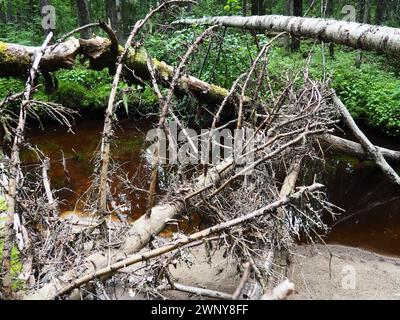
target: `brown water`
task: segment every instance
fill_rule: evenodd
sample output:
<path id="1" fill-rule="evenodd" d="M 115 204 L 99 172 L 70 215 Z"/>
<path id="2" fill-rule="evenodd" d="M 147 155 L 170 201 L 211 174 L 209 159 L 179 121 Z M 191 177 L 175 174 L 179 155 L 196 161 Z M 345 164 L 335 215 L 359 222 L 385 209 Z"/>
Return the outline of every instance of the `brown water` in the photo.
<path id="1" fill-rule="evenodd" d="M 379 168 L 369 161 L 362 161 L 343 155 L 330 155 L 327 164 L 326 184 L 331 202 L 345 209 L 346 213 L 339 217 L 335 222 L 331 222 L 332 230 L 327 239 L 327 243 L 332 243 L 346 245 L 368 249 L 379 253 L 391 255 L 400 256 L 400 188 L 389 181 Z M 364 130 L 373 143 L 400 151 L 400 145 L 399 141 L 378 135 L 364 128 Z M 394 167 L 399 173 L 400 166 Z"/>
<path id="2" fill-rule="evenodd" d="M 46 124 L 44 130 L 40 129 L 37 125 L 31 125 L 27 133 L 27 139 L 32 145 L 36 145 L 45 154 L 50 158 L 51 167 L 49 175 L 53 188 L 59 190 L 56 195 L 61 202 L 60 209 L 62 216 L 72 214 L 85 215 L 89 213 L 83 212 L 84 204 L 81 200 L 85 198 L 85 192 L 91 184 L 94 166 L 93 159 L 95 152 L 98 148 L 104 121 L 103 116 L 95 116 L 77 122 L 73 127 L 71 132 L 57 124 Z M 149 143 L 145 141 L 146 131 L 152 127 L 151 120 L 122 119 L 115 131 L 115 141 L 112 147 L 112 160 L 121 167 L 120 172 L 124 172 L 135 187 L 148 190 L 151 166 L 145 156 Z M 147 196 L 144 192 L 129 190 L 114 182 L 112 189 L 117 206 L 122 206 L 122 211 L 131 223 L 144 214 L 146 210 Z M 193 218 L 182 220 L 178 226 L 172 225 L 165 230 L 162 235 L 168 236 L 179 228 L 180 230 L 193 232 L 202 227 L 202 222 L 199 216 L 194 213 Z M 34 152 L 24 149 L 21 155 L 22 161 L 26 169 L 33 165 L 37 165 L 37 157 Z M 66 161 L 67 174 L 61 160 L 63 153 Z"/>
<path id="3" fill-rule="evenodd" d="M 93 161 L 94 154 L 98 147 L 103 127 L 103 117 L 78 121 L 72 128 L 73 132 L 68 132 L 68 129 L 57 124 L 46 124 L 44 130 L 32 125 L 27 134 L 29 143 L 37 146 L 50 158 L 51 164 L 50 177 L 52 186 L 56 189 L 62 189 L 55 195 L 62 200 L 61 211 L 72 211 L 76 208 L 80 211 L 83 206 L 82 202 L 77 202 L 90 185 L 92 173 L 94 168 Z M 117 138 L 112 148 L 113 160 L 127 173 L 133 184 L 146 190 L 148 184 L 149 166 L 143 156 L 146 147 L 145 134 L 150 125 L 149 121 L 136 121 L 129 119 L 123 119 L 115 131 Z M 126 203 L 129 211 L 129 215 L 133 220 L 139 217 L 146 211 L 146 197 L 144 192 L 129 192 L 123 188 L 119 188 L 117 193 L 119 200 L 117 204 Z M 38 161 L 36 156 L 32 151 L 25 150 L 22 154 L 22 160 L 26 168 Z M 61 160 L 63 152 L 66 160 L 67 174 Z M 115 184 L 112 188 L 118 188 Z"/>
<path id="4" fill-rule="evenodd" d="M 335 221 L 330 223 L 333 227 L 327 242 L 364 248 L 385 254 L 400 256 L 400 192 L 381 172 L 376 166 L 369 162 L 361 162 L 355 159 L 341 155 L 329 155 L 326 167 L 326 182 L 330 201 L 348 211 Z M 69 188 L 61 191 L 56 195 L 63 200 L 62 211 L 74 210 L 76 202 L 89 185 L 93 167 L 90 161 L 98 145 L 103 124 L 103 118 L 93 118 L 78 122 L 73 129 L 76 134 L 68 133 L 66 129 L 58 125 L 52 124 L 47 124 L 44 131 L 37 128 L 32 127 L 28 134 L 28 139 L 32 144 L 36 144 L 52 160 L 50 176 L 52 185 L 56 188 Z M 114 160 L 122 165 L 134 184 L 141 188 L 147 189 L 150 168 L 143 156 L 146 148 L 145 139 L 145 133 L 150 125 L 150 121 L 137 121 L 130 119 L 125 119 L 120 122 L 120 128 L 115 132 L 118 138 L 112 152 Z M 120 203 L 128 203 L 129 214 L 132 219 L 136 219 L 144 213 L 146 208 L 146 198 L 144 193 L 138 192 L 129 193 L 120 188 L 117 193 L 120 198 Z M 396 140 L 382 139 L 375 135 L 370 133 L 370 137 L 375 143 L 395 149 L 400 150 L 400 144 Z M 32 152 L 24 152 L 22 157 L 25 164 L 38 161 Z M 67 177 L 60 160 L 62 156 L 61 149 L 64 153 L 69 174 Z M 197 224 L 198 220 L 190 223 Z"/>

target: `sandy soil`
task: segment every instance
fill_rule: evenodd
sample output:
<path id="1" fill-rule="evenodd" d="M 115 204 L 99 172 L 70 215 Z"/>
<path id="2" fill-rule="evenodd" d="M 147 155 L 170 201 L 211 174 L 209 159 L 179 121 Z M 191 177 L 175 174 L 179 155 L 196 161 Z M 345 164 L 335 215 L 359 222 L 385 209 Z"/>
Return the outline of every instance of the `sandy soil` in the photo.
<path id="1" fill-rule="evenodd" d="M 219 250 L 214 253 L 212 257 L 212 264 L 210 263 L 203 246 L 193 249 L 194 263 L 190 268 L 184 264 L 179 264 L 176 269 L 170 268 L 171 273 L 177 282 L 185 285 L 210 289 L 232 294 L 235 290 L 240 280 L 235 263 L 223 257 L 223 251 Z M 188 295 L 182 292 L 174 291 L 166 295 L 173 299 L 198 299 L 199 297 Z"/>
<path id="2" fill-rule="evenodd" d="M 295 284 L 296 292 L 290 299 L 322 299 L 326 300 L 337 299 L 400 299 L 400 259 L 380 255 L 356 248 L 333 245 L 325 246 L 298 246 L 295 251 L 294 262 L 288 275 Z M 202 287 L 232 293 L 235 289 L 239 280 L 235 266 L 222 257 L 222 253 L 218 252 L 214 258 L 214 265 L 209 265 L 203 249 L 199 248 L 196 254 L 196 263 L 190 268 L 180 265 L 176 270 L 172 270 L 174 275 L 180 283 L 193 286 Z M 174 293 L 170 298 L 188 298 L 184 293 Z"/>
<path id="3" fill-rule="evenodd" d="M 329 247 L 321 246 L 299 246 L 296 251 L 293 268 L 289 274 L 296 286 L 297 293 L 292 296 L 293 299 L 400 299 L 400 259 L 380 255 L 356 248 L 333 245 L 329 245 Z M 329 250 L 333 255 L 331 260 Z"/>
<path id="4" fill-rule="evenodd" d="M 294 282 L 296 291 L 289 299 L 309 299 L 318 300 L 347 299 L 351 300 L 362 299 L 400 299 L 400 259 L 380 255 L 356 248 L 333 245 L 325 246 L 320 245 L 316 246 L 299 246 L 295 249 L 294 262 L 288 273 L 290 280 Z M 213 264 L 209 262 L 203 246 L 193 249 L 193 264 L 190 268 L 185 264 L 178 264 L 176 268 L 171 268 L 171 272 L 176 281 L 185 285 L 211 289 L 232 294 L 240 281 L 235 263 L 224 258 L 222 251 L 217 251 L 213 257 Z M 202 297 L 190 295 L 177 291 L 164 291 L 165 297 L 169 299 L 202 299 Z M 122 299 L 144 299 L 139 296 L 133 297 L 128 295 L 127 291 L 121 292 L 112 298 Z"/>

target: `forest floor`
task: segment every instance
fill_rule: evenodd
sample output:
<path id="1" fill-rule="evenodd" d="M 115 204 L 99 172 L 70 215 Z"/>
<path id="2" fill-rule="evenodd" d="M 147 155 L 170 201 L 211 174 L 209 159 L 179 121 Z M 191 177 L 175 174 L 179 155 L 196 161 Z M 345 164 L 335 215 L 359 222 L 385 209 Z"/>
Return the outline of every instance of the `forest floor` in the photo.
<path id="1" fill-rule="evenodd" d="M 329 251 L 326 246 L 320 245 L 311 246 L 307 245 L 298 245 L 294 252 L 294 262 L 288 276 L 294 282 L 296 291 L 290 298 L 297 300 L 301 299 L 324 300 L 353 300 L 364 299 L 369 300 L 400 299 L 400 258 L 396 258 L 377 254 L 357 248 L 334 245 L 328 245 Z M 169 268 L 176 282 L 190 286 L 206 288 L 229 293 L 234 292 L 239 282 L 240 278 L 237 273 L 236 266 L 223 257 L 223 253 L 220 249 L 214 253 L 212 265 L 210 264 L 204 247 L 199 247 L 192 250 L 194 264 L 190 267 L 179 263 L 176 268 Z M 189 295 L 185 293 L 176 291 L 167 291 L 163 293 L 167 299 L 199 299 L 198 297 Z M 117 290 L 116 299 L 132 299 L 127 291 Z M 351 284 L 348 280 L 350 275 L 354 271 L 355 289 L 343 287 L 342 283 Z M 330 261 L 329 249 L 333 255 Z M 136 296 L 137 300 L 145 297 Z"/>

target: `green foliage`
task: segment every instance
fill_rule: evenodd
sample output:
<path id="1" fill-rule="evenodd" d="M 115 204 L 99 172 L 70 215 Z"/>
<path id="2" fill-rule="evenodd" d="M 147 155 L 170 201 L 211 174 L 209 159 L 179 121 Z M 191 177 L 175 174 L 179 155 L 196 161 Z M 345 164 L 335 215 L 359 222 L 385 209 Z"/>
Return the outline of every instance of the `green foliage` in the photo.
<path id="1" fill-rule="evenodd" d="M 24 81 L 21 79 L 6 77 L 8 78 L 1 78 L 0 76 L 0 100 L 3 99 L 8 95 L 14 93 L 21 92 L 24 88 Z"/>
<path id="2" fill-rule="evenodd" d="M 78 110 L 88 108 L 100 108 L 104 107 L 107 103 L 109 95 L 111 88 L 111 84 L 102 84 L 98 86 L 91 89 L 83 85 L 78 82 L 60 82 L 59 87 L 54 95 L 49 98 L 67 107 Z"/>
<path id="3" fill-rule="evenodd" d="M 23 267 L 20 258 L 20 254 L 17 248 L 14 246 L 11 252 L 11 269 L 12 285 L 12 289 L 13 291 L 17 291 L 23 289 L 23 281 L 19 279 L 18 280 L 18 276 L 22 271 Z M 2 258 L 4 242 L 0 239 L 0 261 L 2 261 Z M 0 223 L 5 219 L 7 218 L 0 218 Z M 0 266 L 0 274 L 1 272 L 1 264 Z"/>
<path id="4" fill-rule="evenodd" d="M 189 72 L 193 75 L 198 75 L 201 70 L 201 80 L 209 81 L 222 86 L 229 86 L 236 78 L 239 75 L 251 65 L 251 61 L 257 54 L 258 50 L 253 37 L 248 33 L 243 33 L 239 31 L 230 30 L 224 34 L 222 28 L 216 37 L 206 39 L 195 55 L 195 58 L 191 58 L 187 66 Z M 187 48 L 204 29 L 194 26 L 180 30 L 176 30 L 173 34 L 169 33 L 162 33 L 154 34 L 146 40 L 145 45 L 147 51 L 153 56 L 171 65 L 178 65 L 180 61 L 180 57 L 186 52 Z M 267 38 L 263 35 L 259 35 L 259 45 L 266 44 Z M 208 48 L 211 42 L 211 48 L 207 55 Z M 220 48 L 221 39 L 223 42 Z"/>
<path id="5" fill-rule="evenodd" d="M 141 113 L 145 113 L 148 111 L 153 111 L 154 107 L 158 105 L 158 99 L 152 89 L 148 85 L 144 88 L 138 85 L 137 88 L 133 87 L 129 89 L 125 88 L 125 92 L 126 98 L 129 103 L 129 105 L 139 109 Z"/>
<path id="6" fill-rule="evenodd" d="M 240 14 L 242 9 L 241 4 L 242 3 L 238 0 L 227 0 L 226 4 L 224 7 L 224 9 L 225 13 L 229 14 L 234 15 Z"/>
<path id="7" fill-rule="evenodd" d="M 348 65 L 346 69 L 346 60 L 344 60 L 342 65 L 335 70 L 334 86 L 353 115 L 358 118 L 365 118 L 371 125 L 382 128 L 389 133 L 396 134 L 400 134 L 400 80 L 391 73 L 380 70 L 378 66 L 365 63 L 358 69 Z"/>
<path id="8" fill-rule="evenodd" d="M 332 84 L 355 117 L 364 119 L 370 124 L 392 134 L 400 134 L 399 86 L 400 66 L 398 59 L 370 53 L 364 55 L 364 61 L 360 69 L 354 68 L 354 51 L 345 51 L 341 46 L 336 46 L 336 60 L 331 60 L 326 54 L 326 75 L 332 79 Z M 219 29 L 217 37 L 205 40 L 195 55 L 191 57 L 187 67 L 187 72 L 204 80 L 224 87 L 229 88 L 238 75 L 248 70 L 260 47 L 269 40 L 265 35 L 257 34 L 258 46 L 249 32 L 230 29 L 225 34 L 223 28 Z M 59 91 L 53 95 L 47 96 L 41 87 L 34 97 L 37 99 L 52 100 L 73 108 L 82 108 L 103 107 L 107 102 L 110 88 L 111 78 L 106 71 L 99 72 L 87 70 L 86 65 L 79 65 L 72 70 L 60 71 L 56 73 L 59 81 Z M 145 28 L 146 33 L 144 46 L 152 56 L 171 65 L 178 65 L 182 55 L 193 41 L 204 29 L 203 27 L 186 27 L 163 33 L 158 27 L 176 18 L 159 13 L 152 20 L 152 27 Z M 21 0 L 14 0 L 12 10 L 12 18 L 5 23 L 0 22 L 1 33 L 0 41 L 13 42 L 24 44 L 40 44 L 44 37 L 40 23 L 41 19 L 38 2 L 28 2 Z M 302 53 L 309 52 L 313 42 L 302 41 L 302 51 L 288 55 L 282 47 L 274 45 L 274 49 L 270 51 L 269 70 L 273 90 L 280 89 L 286 80 L 286 73 L 292 74 L 307 61 Z M 204 0 L 189 8 L 183 7 L 178 10 L 181 17 L 241 14 L 242 0 Z M 55 38 L 77 26 L 76 3 L 67 1 L 52 0 L 51 4 L 56 8 L 57 20 L 55 34 Z M 152 3 L 148 1 L 122 0 L 122 33 L 126 36 L 134 23 L 139 17 L 143 17 Z M 121 105 L 126 109 L 138 103 L 142 108 L 153 108 L 157 103 L 157 99 L 151 89 L 137 90 L 121 85 L 125 92 L 117 98 L 125 102 Z M 0 80 L 0 98 L 4 97 L 10 92 L 18 92 L 23 90 L 24 80 L 4 79 Z M 322 79 L 323 66 L 320 46 L 316 46 L 311 63 L 311 72 L 314 77 Z M 106 7 L 104 1 L 94 0 L 89 2 L 91 17 L 93 21 L 106 18 Z M 385 23 L 392 26 L 400 26 L 400 10 L 388 10 L 385 15 Z M 283 14 L 285 9 L 285 1 L 266 2 L 266 11 L 275 14 Z M 308 2 L 304 2 L 304 12 L 309 16 L 321 16 L 321 7 L 318 1 L 311 8 Z M 332 16 L 339 19 L 343 18 L 342 8 L 344 3 L 335 1 Z M 0 0 L 0 11 L 6 12 L 8 0 Z M 390 7 L 396 8 L 400 3 L 396 0 L 390 0 Z M 372 19 L 376 13 L 376 4 L 374 1 L 371 13 Z M 354 0 L 345 2 L 357 8 L 358 1 Z M 189 104 L 184 101 L 178 105 L 183 105 L 182 110 Z M 268 96 L 269 92 L 260 92 L 261 95 Z M 98 34 L 100 30 L 93 30 Z"/>
<path id="9" fill-rule="evenodd" d="M 388 60 L 383 59 L 373 53 L 363 53 L 363 63 L 359 69 L 355 67 L 355 51 L 346 51 L 347 49 L 336 45 L 335 59 L 331 59 L 327 51 L 325 53 L 326 68 L 325 73 L 331 80 L 333 87 L 337 92 L 354 117 L 363 120 L 372 126 L 378 128 L 387 133 L 393 135 L 400 135 L 400 80 L 396 72 L 396 65 L 388 64 Z M 274 80 L 278 78 L 280 74 L 290 73 L 305 64 L 305 60 L 301 52 L 290 54 L 285 54 L 283 48 L 275 48 L 272 52 L 270 58 L 270 73 Z M 319 79 L 323 79 L 323 60 L 321 47 L 319 46 L 314 49 L 313 56 L 311 60 L 310 72 L 313 77 Z M 302 45 L 302 52 L 308 52 L 312 47 L 311 42 L 304 41 Z"/>
<path id="10" fill-rule="evenodd" d="M 57 77 L 59 81 L 64 82 L 69 82 L 79 84 L 89 89 L 92 89 L 98 86 L 111 83 L 113 78 L 109 76 L 107 70 L 97 71 L 89 70 L 85 65 L 76 64 L 73 70 L 62 70 L 57 73 Z"/>
<path id="11" fill-rule="evenodd" d="M 88 90 L 82 85 L 78 83 L 68 82 L 60 82 L 59 87 L 56 93 L 55 92 L 54 100 L 58 102 L 67 107 L 75 109 L 83 108 L 87 107 L 89 102 L 88 99 Z"/>

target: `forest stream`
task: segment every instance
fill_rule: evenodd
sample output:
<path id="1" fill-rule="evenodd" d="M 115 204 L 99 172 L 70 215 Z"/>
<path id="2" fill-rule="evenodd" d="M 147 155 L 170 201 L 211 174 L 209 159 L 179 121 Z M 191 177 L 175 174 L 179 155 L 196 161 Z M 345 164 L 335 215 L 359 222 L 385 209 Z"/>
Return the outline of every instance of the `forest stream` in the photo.
<path id="1" fill-rule="evenodd" d="M 338 217 L 334 222 L 328 221 L 332 229 L 326 239 L 327 243 L 358 247 L 382 254 L 400 257 L 400 197 L 391 183 L 372 162 L 362 161 L 343 155 L 326 153 L 325 181 L 330 199 L 334 204 L 346 210 L 346 213 Z M 55 124 L 45 124 L 45 132 L 33 124 L 28 131 L 28 141 L 37 146 L 51 159 L 50 179 L 54 188 L 61 189 L 57 194 L 62 203 L 60 209 L 65 215 L 80 209 L 80 205 L 75 204 L 90 184 L 90 178 L 94 167 L 91 160 L 99 142 L 103 124 L 96 117 L 77 121 L 69 134 L 66 128 Z M 145 157 L 146 148 L 145 134 L 150 124 L 149 120 L 135 121 L 131 119 L 125 119 L 120 122 L 116 134 L 117 138 L 113 148 L 113 158 L 137 185 L 147 188 L 151 168 Z M 126 193 L 122 190 L 118 190 L 120 204 L 125 203 L 125 210 L 132 221 L 144 214 L 146 209 L 146 195 L 141 192 Z M 400 150 L 400 144 L 394 140 L 364 130 L 372 141 L 384 147 Z M 33 152 L 25 150 L 22 155 L 25 169 L 38 160 Z M 196 219 L 190 223 L 184 222 L 185 229 L 198 225 L 200 221 Z M 63 152 L 66 160 L 67 174 L 61 160 Z"/>

